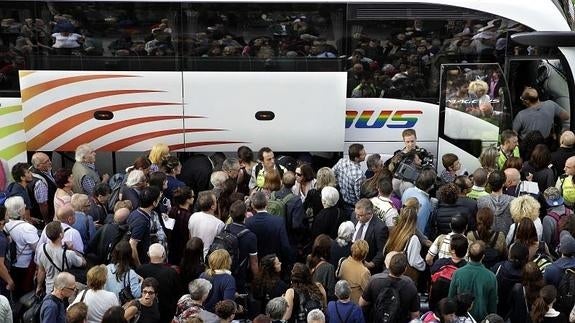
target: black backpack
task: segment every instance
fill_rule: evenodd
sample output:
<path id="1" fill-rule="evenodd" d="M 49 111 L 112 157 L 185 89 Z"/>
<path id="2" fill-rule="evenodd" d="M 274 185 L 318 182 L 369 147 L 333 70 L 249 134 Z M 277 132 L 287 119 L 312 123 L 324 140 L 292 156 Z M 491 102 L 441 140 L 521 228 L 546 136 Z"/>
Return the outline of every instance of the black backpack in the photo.
<path id="1" fill-rule="evenodd" d="M 14 225 L 10 230 L 5 231 L 6 237 L 9 238 L 9 244 L 7 252 L 5 259 L 5 264 L 9 265 L 8 269 L 9 268 L 16 263 L 18 254 L 18 250 L 17 245 L 13 238 L 10 236 L 11 231 L 21 224 L 26 223 L 24 222 L 19 222 Z"/>
<path id="2" fill-rule="evenodd" d="M 485 244 L 485 255 L 482 262 L 486 268 L 491 268 L 499 262 L 503 260 L 503 258 L 499 250 L 498 251 L 495 247 L 499 233 L 498 231 L 493 231 L 490 239 Z M 472 232 L 476 240 L 481 240 L 476 230 Z"/>
<path id="3" fill-rule="evenodd" d="M 400 316 L 400 298 L 398 289 L 394 286 L 393 282 L 389 282 L 379 293 L 375 302 L 374 309 L 374 322 L 387 323 L 398 323 L 403 321 Z"/>
<path id="4" fill-rule="evenodd" d="M 575 303 L 575 268 L 569 268 L 564 270 L 564 272 L 557 289 L 557 298 L 554 307 L 557 311 L 564 313 L 565 315 L 569 315 Z"/>
<path id="5" fill-rule="evenodd" d="M 315 309 L 319 309 L 322 310 L 322 302 L 320 298 L 315 295 L 301 292 L 297 292 L 298 297 L 299 301 L 299 310 L 296 316 L 295 322 L 300 323 L 307 323 L 307 316 L 309 312 Z"/>
<path id="6" fill-rule="evenodd" d="M 232 266 L 231 270 L 233 275 L 237 274 L 240 268 L 242 268 L 247 264 L 247 259 L 240 259 L 239 242 L 239 238 L 250 231 L 246 227 L 236 235 L 232 233 L 229 229 L 229 224 L 224 227 L 224 229 L 217 235 L 216 235 L 209 249 L 208 253 L 206 257 L 206 263 L 208 263 L 208 258 L 211 253 L 216 250 L 221 249 L 228 251 L 232 260 Z"/>

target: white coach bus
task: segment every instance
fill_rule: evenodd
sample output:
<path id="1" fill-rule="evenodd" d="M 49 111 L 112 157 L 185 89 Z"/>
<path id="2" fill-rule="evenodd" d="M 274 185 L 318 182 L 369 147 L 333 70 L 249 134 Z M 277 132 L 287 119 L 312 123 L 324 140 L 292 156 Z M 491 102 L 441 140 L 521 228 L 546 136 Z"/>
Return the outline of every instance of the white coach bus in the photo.
<path id="1" fill-rule="evenodd" d="M 141 152 L 162 141 L 178 152 L 216 151 L 233 152 L 242 144 L 255 150 L 267 145 L 277 151 L 344 152 L 351 143 L 362 142 L 369 153 L 389 154 L 402 146 L 401 132 L 410 127 L 417 131 L 419 144 L 438 157 L 450 151 L 458 155 L 469 170 L 475 168 L 481 149 L 497 142 L 499 132 L 510 127 L 515 114 L 523 108 L 519 96 L 526 85 L 537 88 L 543 100 L 553 100 L 569 111 L 573 111 L 575 49 L 572 34 L 574 12 L 571 0 L 524 0 L 328 1 L 0 1 L 0 158 L 13 162 L 26 159 L 26 152 L 39 151 L 71 152 L 81 143 L 91 143 L 111 165 L 120 152 Z M 554 129 L 572 128 L 570 123 Z"/>

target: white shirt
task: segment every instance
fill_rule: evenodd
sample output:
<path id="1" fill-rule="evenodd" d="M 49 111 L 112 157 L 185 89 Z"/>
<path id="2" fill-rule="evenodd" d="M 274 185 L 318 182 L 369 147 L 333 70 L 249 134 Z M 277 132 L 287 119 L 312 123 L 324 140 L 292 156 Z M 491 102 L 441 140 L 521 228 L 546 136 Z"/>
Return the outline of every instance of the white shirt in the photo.
<path id="1" fill-rule="evenodd" d="M 32 225 L 22 220 L 11 220 L 5 224 L 4 230 L 8 233 L 16 244 L 17 252 L 17 262 L 12 266 L 20 268 L 27 268 L 31 261 L 37 244 L 39 239 L 38 234 L 38 230 Z"/>
<path id="2" fill-rule="evenodd" d="M 198 237 L 203 240 L 204 246 L 204 257 L 206 256 L 213 241 L 215 237 L 224 227 L 224 223 L 213 215 L 203 212 L 196 212 L 190 216 L 188 224 L 188 228 L 190 233 L 190 237 Z"/>
<path id="3" fill-rule="evenodd" d="M 373 218 L 373 215 L 371 219 L 363 225 L 363 231 L 360 237 L 357 238 L 359 239 L 355 239 L 356 235 L 358 232 L 360 227 L 361 227 L 362 224 L 359 220 L 356 224 L 353 236 L 352 237 L 352 238 L 354 242 L 358 240 L 365 240 L 365 236 L 367 231 L 367 229 L 370 223 Z"/>
<path id="4" fill-rule="evenodd" d="M 89 289 L 79 292 L 73 302 L 70 306 L 74 304 L 79 302 L 85 292 L 86 294 L 83 301 L 88 306 L 87 321 L 89 323 L 100 323 L 105 312 L 111 307 L 116 306 L 120 306 L 117 296 L 113 293 L 105 290 L 96 290 Z"/>
<path id="5" fill-rule="evenodd" d="M 62 246 L 67 242 L 71 243 L 73 249 L 82 253 L 84 252 L 84 245 L 80 234 L 78 230 L 65 223 L 61 222 L 61 226 L 64 233 L 62 241 Z M 43 230 L 36 248 L 35 262 L 38 263 L 38 255 L 40 254 L 42 245 L 49 242 L 49 239 L 47 238 L 45 228 Z M 70 228 L 67 230 L 65 229 Z"/>

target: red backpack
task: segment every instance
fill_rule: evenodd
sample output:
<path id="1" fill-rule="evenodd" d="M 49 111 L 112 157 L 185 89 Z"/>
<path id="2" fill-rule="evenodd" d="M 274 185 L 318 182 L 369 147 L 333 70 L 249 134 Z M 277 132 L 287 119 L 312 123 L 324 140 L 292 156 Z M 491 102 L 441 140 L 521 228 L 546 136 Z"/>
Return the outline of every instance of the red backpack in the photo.
<path id="1" fill-rule="evenodd" d="M 553 211 L 548 211 L 547 215 L 554 219 L 556 223 L 555 233 L 552 238 L 552 240 L 553 246 L 557 246 L 559 243 L 561 229 L 562 231 L 567 222 L 572 215 L 572 211 L 569 208 L 565 207 L 565 213 L 561 214 L 558 213 Z"/>

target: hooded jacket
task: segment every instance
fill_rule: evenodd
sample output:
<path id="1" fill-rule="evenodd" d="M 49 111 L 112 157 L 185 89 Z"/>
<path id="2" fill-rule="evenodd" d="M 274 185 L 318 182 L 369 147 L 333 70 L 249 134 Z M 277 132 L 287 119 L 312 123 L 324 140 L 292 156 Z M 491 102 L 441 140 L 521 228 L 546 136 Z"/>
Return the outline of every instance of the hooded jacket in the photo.
<path id="1" fill-rule="evenodd" d="M 498 195 L 490 194 L 489 196 L 485 196 L 478 199 L 477 204 L 478 208 L 486 207 L 491 209 L 494 213 L 494 223 L 492 229 L 494 231 L 504 232 L 506 235 L 510 226 L 513 222 L 510 211 L 510 202 L 515 198 L 505 194 Z"/>

